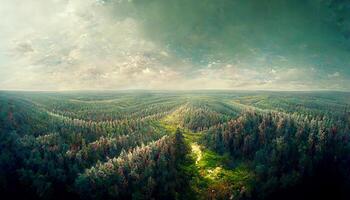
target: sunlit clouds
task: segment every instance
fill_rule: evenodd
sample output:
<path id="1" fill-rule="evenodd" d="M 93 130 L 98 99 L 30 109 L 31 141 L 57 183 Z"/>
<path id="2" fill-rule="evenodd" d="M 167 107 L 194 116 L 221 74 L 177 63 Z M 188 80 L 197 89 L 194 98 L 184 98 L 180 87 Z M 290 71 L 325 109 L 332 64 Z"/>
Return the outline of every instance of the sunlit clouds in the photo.
<path id="1" fill-rule="evenodd" d="M 283 13 L 289 4 L 257 4 L 268 9 L 264 11 L 240 0 L 230 1 L 221 0 L 214 3 L 210 1 L 196 2 L 195 0 L 174 2 L 159 0 L 136 0 L 132 1 L 114 0 L 105 1 L 85 0 L 39 0 L 35 1 L 13 0 L 2 0 L 0 6 L 0 89 L 47 90 L 107 90 L 130 89 L 158 89 L 162 90 L 203 89 L 296 90 L 317 90 L 321 89 L 350 90 L 350 72 L 348 64 L 350 60 L 349 41 L 343 37 L 345 28 L 338 32 L 334 31 L 331 26 L 333 22 L 322 22 L 330 12 L 325 5 L 308 14 L 306 9 L 293 14 L 293 9 L 299 8 L 298 4 L 292 2 L 291 13 Z M 306 5 L 307 9 L 316 8 L 312 0 Z M 229 13 L 230 9 L 237 10 L 236 14 Z M 239 13 L 237 6 L 242 6 Z M 289 25 L 296 27 L 288 29 Z"/>

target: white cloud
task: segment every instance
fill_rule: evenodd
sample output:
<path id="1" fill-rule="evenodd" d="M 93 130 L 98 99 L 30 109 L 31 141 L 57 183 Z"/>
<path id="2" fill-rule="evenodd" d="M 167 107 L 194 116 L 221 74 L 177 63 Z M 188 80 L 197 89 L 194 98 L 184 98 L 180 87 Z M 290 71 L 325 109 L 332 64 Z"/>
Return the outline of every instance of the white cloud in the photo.
<path id="1" fill-rule="evenodd" d="M 178 59 L 148 40 L 144 39 L 136 21 L 131 18 L 125 18 L 115 19 L 106 13 L 107 8 L 99 6 L 91 0 L 85 1 L 53 1 L 47 1 L 45 5 L 38 4 L 38 19 L 41 20 L 47 17 L 47 13 L 41 13 L 41 9 L 45 10 L 48 7 L 56 7 L 55 12 L 51 13 L 48 22 L 38 22 L 21 25 L 15 18 L 11 19 L 23 31 L 20 35 L 15 34 L 11 38 L 12 43 L 7 50 L 10 60 L 6 64 L 9 77 L 0 77 L 1 87 L 12 89 L 93 89 L 117 89 L 131 87 L 155 87 L 155 83 L 160 80 L 167 81 L 159 78 L 159 74 L 166 78 L 173 77 L 177 73 L 169 67 L 175 64 L 184 64 L 184 62 Z M 8 1 L 7 4 L 13 12 L 18 8 Z M 45 29 L 37 28 L 36 23 L 43 24 Z M 17 14 L 21 18 L 27 15 L 27 12 Z M 24 31 L 23 26 L 29 27 L 30 31 Z"/>
<path id="2" fill-rule="evenodd" d="M 335 72 L 332 74 L 328 74 L 328 78 L 335 78 L 340 76 L 340 73 L 339 72 Z"/>
<path id="3" fill-rule="evenodd" d="M 66 90 L 71 89 L 126 89 L 130 88 L 155 89 L 303 89 L 321 85 L 327 87 L 341 87 L 347 80 L 330 84 L 319 82 L 315 83 L 317 70 L 312 68 L 290 67 L 283 68 L 274 64 L 266 70 L 244 62 L 245 58 L 237 57 L 232 62 L 215 60 L 201 66 L 184 59 L 165 47 L 158 44 L 145 37 L 142 27 L 136 19 L 130 17 L 120 16 L 103 1 L 87 0 L 38 0 L 34 1 L 12 0 L 2 0 L 0 4 L 0 89 Z M 260 49 L 251 49 L 259 62 L 255 63 L 257 66 L 264 65 L 268 62 L 271 56 L 269 52 L 264 52 Z M 339 71 L 327 76 L 333 79 L 341 77 Z M 280 61 L 287 62 L 288 58 L 281 56 L 277 56 Z"/>

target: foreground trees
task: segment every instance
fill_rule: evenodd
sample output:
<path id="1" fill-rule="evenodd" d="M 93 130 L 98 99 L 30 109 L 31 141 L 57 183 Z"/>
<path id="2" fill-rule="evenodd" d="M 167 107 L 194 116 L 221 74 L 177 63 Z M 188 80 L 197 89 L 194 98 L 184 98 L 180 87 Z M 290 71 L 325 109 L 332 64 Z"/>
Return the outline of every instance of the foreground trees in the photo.
<path id="1" fill-rule="evenodd" d="M 181 132 L 178 129 L 175 136 L 166 136 L 161 139 L 146 146 L 139 147 L 129 152 L 124 152 L 117 158 L 111 159 L 104 163 L 100 163 L 89 169 L 79 176 L 76 182 L 76 187 L 84 199 L 108 199 L 112 198 L 119 199 L 175 199 L 182 190 L 181 188 L 186 180 L 183 180 L 179 168 L 181 163 L 188 151 Z"/>
<path id="2" fill-rule="evenodd" d="M 316 166 L 323 165 L 335 165 L 342 170 L 345 177 L 349 177 L 350 173 L 347 166 L 350 160 L 350 148 L 349 141 L 350 137 L 349 126 L 349 121 L 346 123 L 334 121 L 326 118 L 314 118 L 306 116 L 292 115 L 274 112 L 261 113 L 252 111 L 248 111 L 238 118 L 227 123 L 216 126 L 209 129 L 205 136 L 204 143 L 221 153 L 229 152 L 234 159 L 239 160 L 245 160 L 254 170 L 257 176 L 256 190 L 260 194 L 266 194 L 277 188 L 285 188 L 295 184 L 304 176 L 311 176 Z M 346 116 L 343 120 L 350 120 Z"/>

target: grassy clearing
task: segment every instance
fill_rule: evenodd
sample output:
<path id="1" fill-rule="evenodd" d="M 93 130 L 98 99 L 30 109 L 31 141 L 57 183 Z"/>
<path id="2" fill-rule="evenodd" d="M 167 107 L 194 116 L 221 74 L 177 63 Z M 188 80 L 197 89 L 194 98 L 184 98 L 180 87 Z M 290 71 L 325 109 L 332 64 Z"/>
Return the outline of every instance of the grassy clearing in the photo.
<path id="1" fill-rule="evenodd" d="M 179 126 L 176 122 L 177 117 L 169 115 L 159 122 L 168 132 L 175 132 L 177 128 L 181 128 L 186 141 L 191 148 L 191 154 L 190 156 L 192 161 L 187 163 L 182 169 L 192 176 L 191 183 L 192 190 L 197 195 L 190 197 L 193 199 L 235 199 L 244 195 L 249 195 L 251 188 L 253 177 L 253 173 L 245 165 L 241 164 L 234 168 L 230 168 L 228 164 L 231 160 L 229 155 L 220 155 L 215 152 L 208 149 L 199 143 L 202 135 L 201 132 L 193 132 L 190 130 Z"/>
<path id="2" fill-rule="evenodd" d="M 199 193 L 199 199 L 233 199 L 238 196 L 242 195 L 246 195 L 250 193 L 253 175 L 246 166 L 242 165 L 232 169 L 227 166 L 227 163 L 229 163 L 230 159 L 228 155 L 223 156 L 216 153 L 203 147 L 198 145 L 195 143 L 192 147 L 193 156 L 196 158 L 195 166 L 198 171 L 199 177 L 196 181 L 194 185 Z"/>

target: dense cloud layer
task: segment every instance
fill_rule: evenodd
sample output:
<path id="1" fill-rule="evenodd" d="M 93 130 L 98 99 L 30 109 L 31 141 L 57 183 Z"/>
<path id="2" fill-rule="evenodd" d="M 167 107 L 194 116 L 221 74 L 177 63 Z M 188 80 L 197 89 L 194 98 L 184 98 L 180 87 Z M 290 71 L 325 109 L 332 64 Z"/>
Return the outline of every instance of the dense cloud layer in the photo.
<path id="1" fill-rule="evenodd" d="M 350 3 L 346 0 L 219 0 L 180 0 L 174 1 L 158 0 L 39 0 L 32 2 L 21 0 L 3 0 L 0 4 L 0 84 L 2 89 L 61 90 L 72 89 L 247 89 L 305 90 L 320 89 L 350 90 L 350 19 Z"/>

